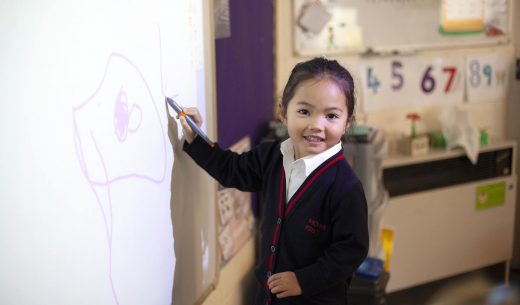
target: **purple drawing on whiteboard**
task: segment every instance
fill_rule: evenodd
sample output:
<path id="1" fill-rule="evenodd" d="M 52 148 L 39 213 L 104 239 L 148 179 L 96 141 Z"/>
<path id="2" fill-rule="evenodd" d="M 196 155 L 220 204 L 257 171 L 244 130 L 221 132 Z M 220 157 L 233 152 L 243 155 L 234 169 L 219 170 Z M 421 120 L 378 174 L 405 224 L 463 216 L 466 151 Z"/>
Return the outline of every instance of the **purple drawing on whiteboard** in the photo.
<path id="1" fill-rule="evenodd" d="M 128 132 L 136 132 L 142 120 L 138 119 L 138 125 L 133 128 L 129 128 L 129 120 L 132 115 L 134 110 L 141 114 L 141 108 L 137 105 L 132 105 L 130 111 L 128 109 L 128 98 L 125 91 L 121 90 L 115 100 L 114 121 L 115 132 L 117 137 L 120 142 L 124 142 L 126 138 Z"/>
<path id="2" fill-rule="evenodd" d="M 113 203 L 125 205 L 125 196 L 116 196 L 112 189 L 120 182 L 130 182 L 130 185 L 139 185 L 140 181 L 147 183 L 160 184 L 165 180 L 167 167 L 166 136 L 150 87 L 138 67 L 124 55 L 117 53 L 111 53 L 107 60 L 104 72 L 98 86 L 89 98 L 73 109 L 74 143 L 81 170 L 96 198 L 105 226 L 108 254 L 108 276 L 115 303 L 119 305 L 118 295 L 114 284 L 112 267 L 114 227 Z"/>

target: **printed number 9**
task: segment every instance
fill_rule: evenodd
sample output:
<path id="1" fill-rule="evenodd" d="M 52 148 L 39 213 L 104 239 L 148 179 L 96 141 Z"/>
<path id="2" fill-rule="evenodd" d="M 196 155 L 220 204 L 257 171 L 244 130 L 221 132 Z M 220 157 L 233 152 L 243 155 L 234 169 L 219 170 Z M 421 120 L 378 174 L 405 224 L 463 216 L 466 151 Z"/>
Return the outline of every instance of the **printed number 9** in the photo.
<path id="1" fill-rule="evenodd" d="M 491 66 L 489 65 L 484 65 L 483 70 L 483 74 L 486 76 L 487 80 L 487 85 L 489 86 L 491 85 L 492 71 Z"/>

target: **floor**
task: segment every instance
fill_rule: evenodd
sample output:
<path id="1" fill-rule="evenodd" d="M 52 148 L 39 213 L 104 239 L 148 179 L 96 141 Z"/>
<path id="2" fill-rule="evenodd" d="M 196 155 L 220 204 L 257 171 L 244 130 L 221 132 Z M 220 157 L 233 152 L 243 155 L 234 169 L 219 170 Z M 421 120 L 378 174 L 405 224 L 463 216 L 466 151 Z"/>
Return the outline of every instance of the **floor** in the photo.
<path id="1" fill-rule="evenodd" d="M 392 293 L 386 295 L 386 303 L 380 304 L 391 305 L 520 305 L 520 269 L 516 270 L 510 270 L 510 274 L 509 285 L 504 285 L 504 276 L 505 264 L 499 264 L 476 271 L 460 275 L 404 290 Z"/>

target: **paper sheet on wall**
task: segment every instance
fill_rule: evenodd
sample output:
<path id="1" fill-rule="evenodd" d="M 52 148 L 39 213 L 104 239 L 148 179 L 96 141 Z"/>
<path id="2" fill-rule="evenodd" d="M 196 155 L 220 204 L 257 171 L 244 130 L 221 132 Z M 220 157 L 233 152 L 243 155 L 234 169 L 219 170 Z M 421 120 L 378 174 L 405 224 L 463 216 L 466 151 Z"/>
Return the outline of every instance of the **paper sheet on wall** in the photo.
<path id="1" fill-rule="evenodd" d="M 458 33 L 465 32 L 482 31 L 484 28 L 484 0 L 443 0 L 441 8 L 441 28 L 444 33 Z"/>
<path id="2" fill-rule="evenodd" d="M 221 253 L 221 262 L 223 266 L 234 256 L 253 235 L 255 226 L 255 221 L 251 206 L 251 193 L 243 192 L 233 188 L 221 188 L 218 193 L 217 208 L 219 212 L 219 233 L 218 237 Z M 230 150 L 239 154 L 251 150 L 251 145 L 249 137 L 245 137 L 230 147 Z"/>
<path id="3" fill-rule="evenodd" d="M 370 59 L 363 61 L 359 66 L 360 83 L 363 94 L 363 110 L 367 112 L 378 111 L 404 106 L 428 106 L 452 104 L 459 104 L 463 102 L 464 84 L 463 80 L 464 66 L 464 60 L 462 56 L 422 58 L 401 56 L 397 57 Z"/>
<path id="4" fill-rule="evenodd" d="M 337 54 L 352 51 L 359 51 L 363 49 L 363 45 L 362 30 L 357 21 L 358 15 L 358 11 L 344 4 L 335 1 L 323 0 L 317 5 L 315 1 L 303 0 L 295 0 L 294 7 L 295 11 L 298 12 L 295 26 L 294 39 L 294 43 L 295 51 L 301 55 L 310 54 Z M 313 14 L 305 13 L 309 10 L 309 6 L 318 6 L 321 10 L 317 8 L 313 9 Z M 301 24 L 302 18 L 308 26 L 309 30 Z"/>
<path id="5" fill-rule="evenodd" d="M 499 50 L 480 54 L 470 55 L 466 56 L 466 86 L 468 102 L 502 101 L 506 99 L 509 87 L 511 68 L 513 65 L 514 57 L 512 49 L 506 48 Z"/>

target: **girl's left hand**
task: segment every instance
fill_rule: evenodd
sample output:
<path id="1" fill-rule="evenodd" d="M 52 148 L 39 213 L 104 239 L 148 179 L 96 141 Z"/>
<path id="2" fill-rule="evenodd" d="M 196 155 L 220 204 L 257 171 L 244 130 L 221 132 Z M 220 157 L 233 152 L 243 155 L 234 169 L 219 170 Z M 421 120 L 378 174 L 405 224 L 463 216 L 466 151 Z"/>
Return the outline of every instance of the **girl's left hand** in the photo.
<path id="1" fill-rule="evenodd" d="M 291 296 L 297 296 L 302 294 L 302 291 L 296 276 L 294 272 L 280 272 L 282 273 L 277 273 L 268 278 L 268 281 L 267 281 L 269 288 L 273 294 L 276 294 L 277 298 L 283 298 Z"/>

